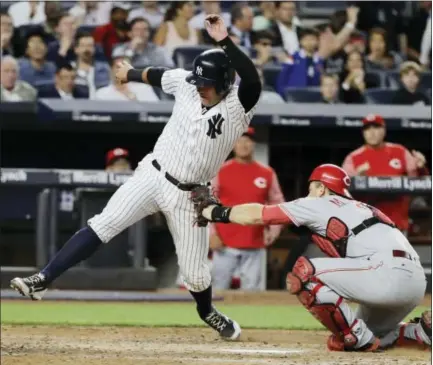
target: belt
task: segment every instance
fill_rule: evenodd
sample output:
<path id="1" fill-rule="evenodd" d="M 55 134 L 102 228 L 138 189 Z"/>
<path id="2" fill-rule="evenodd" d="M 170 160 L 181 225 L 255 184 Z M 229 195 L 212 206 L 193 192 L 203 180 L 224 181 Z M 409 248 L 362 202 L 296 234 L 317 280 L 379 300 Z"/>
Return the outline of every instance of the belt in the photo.
<path id="1" fill-rule="evenodd" d="M 411 260 L 416 260 L 410 254 L 405 251 L 399 250 L 394 250 L 392 251 L 393 257 L 398 257 L 405 258 Z"/>
<path id="2" fill-rule="evenodd" d="M 174 177 L 167 172 L 165 172 L 164 177 L 170 182 L 178 188 L 183 191 L 190 191 L 196 187 L 201 186 L 201 184 L 191 183 L 182 183 L 180 182 Z M 161 166 L 157 161 L 156 159 L 152 161 L 152 165 L 159 171 L 163 170 L 162 169 Z"/>

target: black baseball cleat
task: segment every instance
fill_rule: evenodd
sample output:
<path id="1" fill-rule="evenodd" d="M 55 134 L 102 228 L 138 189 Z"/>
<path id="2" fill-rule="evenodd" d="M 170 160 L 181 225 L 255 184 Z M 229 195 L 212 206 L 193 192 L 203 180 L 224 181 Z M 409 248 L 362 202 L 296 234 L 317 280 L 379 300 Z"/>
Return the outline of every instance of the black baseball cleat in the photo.
<path id="1" fill-rule="evenodd" d="M 11 280 L 10 287 L 14 289 L 24 296 L 28 296 L 33 300 L 41 300 L 47 289 L 47 282 L 45 277 L 42 273 L 38 273 L 31 276 L 24 278 L 17 277 Z"/>
<path id="2" fill-rule="evenodd" d="M 226 316 L 221 313 L 214 307 L 212 311 L 204 320 L 204 322 L 217 331 L 223 339 L 230 340 L 237 340 L 240 336 L 241 332 L 241 328 L 237 322 L 230 319 Z"/>

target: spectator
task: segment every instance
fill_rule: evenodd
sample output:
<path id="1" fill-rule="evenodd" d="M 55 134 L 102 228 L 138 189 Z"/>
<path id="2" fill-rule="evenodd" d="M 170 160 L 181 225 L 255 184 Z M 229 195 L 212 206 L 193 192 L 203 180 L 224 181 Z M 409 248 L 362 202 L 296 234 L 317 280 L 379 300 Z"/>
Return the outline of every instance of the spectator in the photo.
<path id="1" fill-rule="evenodd" d="M 271 28 L 272 23 L 275 19 L 276 13 L 276 1 L 261 1 L 259 6 L 260 10 L 260 15 L 255 16 L 253 19 L 253 31 L 259 31 Z"/>
<path id="2" fill-rule="evenodd" d="M 58 27 L 60 22 L 64 15 L 68 15 L 62 13 L 61 5 L 60 5 L 59 1 L 46 1 L 44 8 L 46 21 L 43 24 L 43 30 L 45 34 L 45 40 L 47 44 L 49 44 L 54 41 L 58 38 Z M 71 17 L 70 21 L 73 23 L 74 19 Z"/>
<path id="3" fill-rule="evenodd" d="M 282 226 L 273 226 L 267 227 L 261 226 L 249 227 L 232 224 L 216 224 L 211 226 L 210 239 L 210 247 L 213 252 L 213 286 L 217 289 L 228 289 L 235 270 L 239 267 L 241 282 L 241 290 L 259 290 L 263 288 L 262 260 L 265 248 L 270 246 L 280 234 Z M 246 133 L 236 142 L 234 149 L 234 158 L 226 162 L 221 168 L 213 182 L 215 193 L 224 205 L 232 205 L 252 202 L 274 204 L 282 203 L 284 199 L 277 177 L 273 169 L 258 162 L 253 159 L 254 147 L 254 129 L 250 127 Z"/>
<path id="4" fill-rule="evenodd" d="M 339 80 L 338 75 L 326 73 L 321 76 L 321 81 L 320 90 L 322 98 L 322 102 L 328 104 L 335 104 L 339 103 Z"/>
<path id="5" fill-rule="evenodd" d="M 393 104 L 407 105 L 422 104 L 429 105 L 430 102 L 427 96 L 422 92 L 418 90 L 420 80 L 420 76 L 422 71 L 420 66 L 416 62 L 410 61 L 406 61 L 401 65 L 400 70 L 400 77 L 402 86 L 396 93 L 393 99 Z"/>
<path id="6" fill-rule="evenodd" d="M 410 152 L 403 146 L 398 144 L 385 142 L 384 140 L 386 131 L 384 119 L 378 115 L 368 115 L 363 121 L 363 134 L 365 145 L 350 153 L 343 162 L 343 169 L 351 176 L 361 175 L 372 176 L 417 176 L 428 175 L 428 171 L 425 166 L 426 160 L 423 154 L 417 151 Z M 408 211 L 409 207 L 409 197 L 406 196 L 381 194 L 380 196 L 370 196 L 365 201 L 374 206 L 390 217 L 401 231 L 407 232 L 409 223 Z"/>
<path id="7" fill-rule="evenodd" d="M 57 24 L 55 27 L 55 39 L 48 43 L 48 50 L 47 59 L 55 63 L 59 56 L 64 57 L 70 62 L 75 59 L 74 46 L 74 39 L 76 35 L 77 29 L 77 25 L 74 17 L 67 13 L 63 13 L 58 19 Z"/>
<path id="8" fill-rule="evenodd" d="M 1 89 L 0 98 L 1 102 L 10 102 L 29 101 L 27 102 L 35 101 L 37 97 L 37 91 L 31 85 L 24 81 L 17 80 L 18 76 L 18 64 L 16 60 L 11 56 L 5 56 L 1 58 L 1 75 L 0 79 L 1 85 Z"/>
<path id="9" fill-rule="evenodd" d="M 88 98 L 88 94 L 81 89 L 75 88 L 75 81 L 76 73 L 73 67 L 67 63 L 58 65 L 56 72 L 54 85 L 48 85 L 40 90 L 39 97 L 44 98 L 59 98 L 66 101 L 81 98 Z"/>
<path id="10" fill-rule="evenodd" d="M 420 59 L 422 38 L 426 30 L 431 29 L 431 23 L 429 28 L 428 26 L 428 22 L 431 13 L 432 1 L 420 1 L 412 3 L 417 7 L 414 14 L 409 20 L 407 32 L 408 42 L 408 60 L 417 61 L 421 60 Z"/>
<path id="11" fill-rule="evenodd" d="M 150 23 L 144 18 L 138 18 L 134 18 L 130 24 L 130 30 L 129 37 L 131 41 L 118 46 L 114 50 L 112 55 L 117 54 L 124 55 L 131 59 L 132 65 L 136 68 L 143 68 L 147 66 L 153 66 L 166 67 L 170 68 L 174 67 L 173 61 L 166 50 L 162 47 L 157 46 L 149 41 L 150 33 Z"/>
<path id="12" fill-rule="evenodd" d="M 164 17 L 164 13 L 160 9 L 157 1 L 142 1 L 143 6 L 132 10 L 129 15 L 128 20 L 130 22 L 136 18 L 145 18 L 150 23 L 150 28 L 155 29 L 163 22 Z"/>
<path id="13" fill-rule="evenodd" d="M 123 148 L 118 147 L 107 152 L 106 157 L 106 165 L 105 170 L 112 172 L 132 172 L 131 165 L 129 158 L 129 151 Z"/>
<path id="14" fill-rule="evenodd" d="M 47 48 L 43 35 L 39 30 L 28 34 L 26 45 L 26 57 L 19 60 L 20 79 L 33 85 L 40 82 L 53 81 L 56 70 L 55 64 L 46 60 Z"/>
<path id="15" fill-rule="evenodd" d="M 128 35 L 129 27 L 127 22 L 129 7 L 129 5 L 122 3 L 114 2 L 110 14 L 110 23 L 100 26 L 96 28 L 93 35 L 96 43 L 101 45 L 103 47 L 104 53 L 107 59 L 110 59 L 114 46 L 118 43 L 122 43 L 128 41 Z"/>
<path id="16" fill-rule="evenodd" d="M 170 6 L 167 10 L 163 22 L 158 29 L 154 37 L 154 43 L 159 46 L 164 46 L 170 57 L 173 55 L 174 49 L 184 46 L 194 46 L 199 44 L 201 40 L 200 31 L 193 28 L 189 22 L 194 15 L 194 6 L 193 2 L 185 1 L 181 1 L 177 2 L 172 2 Z"/>
<path id="17" fill-rule="evenodd" d="M 265 81 L 264 79 L 263 72 L 260 68 L 256 68 L 259 74 L 262 85 L 262 91 L 260 97 L 260 101 L 264 103 L 271 104 L 278 104 L 285 103 L 285 102 L 278 93 L 275 92 L 273 88 L 265 85 Z"/>
<path id="18" fill-rule="evenodd" d="M 108 1 L 89 1 L 78 1 L 76 5 L 69 9 L 69 14 L 74 17 L 76 22 L 77 26 L 98 26 L 103 25 L 108 23 L 110 18 L 110 12 L 112 5 L 112 3 Z"/>
<path id="19" fill-rule="evenodd" d="M 76 62 L 71 63 L 76 72 L 75 85 L 81 85 L 88 88 L 90 97 L 94 95 L 97 89 L 101 87 L 106 86 L 110 83 L 110 68 L 107 63 L 94 60 L 95 52 L 95 43 L 91 34 L 83 32 L 77 35 L 75 42 L 74 52 L 76 56 Z M 60 62 L 67 62 L 67 60 L 65 59 Z"/>
<path id="20" fill-rule="evenodd" d="M 267 65 L 280 63 L 286 62 L 289 58 L 285 51 L 281 50 L 273 49 L 272 46 L 273 34 L 267 30 L 257 32 L 254 38 L 254 44 L 253 48 L 256 54 L 253 60 L 256 66 L 262 67 Z"/>
<path id="21" fill-rule="evenodd" d="M 365 102 L 364 93 L 366 88 L 378 87 L 379 85 L 370 76 L 365 73 L 364 62 L 362 55 L 356 51 L 352 51 L 347 58 L 345 69 L 340 76 L 340 80 L 343 80 L 341 85 L 340 100 L 344 103 L 356 103 L 361 104 Z"/>
<path id="22" fill-rule="evenodd" d="M 426 68 L 431 68 L 432 54 L 432 23 L 431 12 L 430 10 L 430 15 L 428 18 L 425 30 L 422 37 L 421 46 L 420 56 L 419 60 L 422 65 Z"/>
<path id="23" fill-rule="evenodd" d="M 239 2 L 234 5 L 231 9 L 231 20 L 232 24 L 229 28 L 229 32 L 238 38 L 240 41 L 239 45 L 248 49 L 252 47 L 254 41 L 253 38 L 252 25 L 253 27 L 253 11 L 250 6 L 247 5 L 247 3 Z"/>
<path id="24" fill-rule="evenodd" d="M 324 61 L 317 52 L 318 42 L 318 32 L 313 29 L 304 29 L 301 33 L 300 37 L 301 49 L 293 54 L 283 65 L 283 67 L 277 79 L 277 92 L 284 98 L 284 90 L 288 87 L 302 87 L 319 86 L 320 82 L 320 75 L 323 69 Z"/>
<path id="25" fill-rule="evenodd" d="M 127 61 L 127 58 L 115 58 L 112 62 L 112 84 L 97 90 L 94 99 L 99 100 L 141 101 L 152 102 L 160 101 L 158 97 L 151 86 L 147 84 L 136 82 L 121 83 L 116 80 L 115 73 L 116 69 L 121 62 Z"/>
<path id="26" fill-rule="evenodd" d="M 276 22 L 273 23 L 271 29 L 275 35 L 275 39 L 273 45 L 275 47 L 281 47 L 289 54 L 294 54 L 299 48 L 299 43 L 297 31 L 301 21 L 296 16 L 296 6 L 295 2 L 289 1 L 276 2 Z"/>
<path id="27" fill-rule="evenodd" d="M 353 51 L 357 51 L 361 54 L 365 54 L 366 50 L 366 40 L 364 36 L 359 32 L 355 32 L 352 33 L 348 42 L 344 47 L 344 48 L 328 58 L 326 61 L 326 72 L 331 73 L 341 73 L 344 69 L 345 64 L 347 60 L 347 55 Z"/>
<path id="28" fill-rule="evenodd" d="M 24 25 L 39 24 L 43 23 L 46 20 L 43 1 L 21 1 L 13 3 L 9 7 L 8 12 L 11 17 L 13 22 L 13 26 L 16 28 Z"/>
<path id="29" fill-rule="evenodd" d="M 221 15 L 226 25 L 229 26 L 231 21 L 229 13 L 221 13 L 220 1 L 201 1 L 201 7 L 202 11 L 196 15 L 190 20 L 190 24 L 196 29 L 203 29 L 205 28 L 204 24 L 206 16 L 210 14 L 217 14 Z"/>
<path id="30" fill-rule="evenodd" d="M 387 38 L 385 30 L 380 28 L 372 28 L 369 33 L 369 53 L 367 57 L 367 61 L 366 65 L 367 69 L 393 69 L 399 66 L 403 59 L 395 52 L 389 51 L 386 43 Z"/>
<path id="31" fill-rule="evenodd" d="M 20 41 L 14 34 L 14 29 L 11 17 L 6 13 L 0 13 L 0 40 L 1 56 L 8 55 L 16 56 L 17 52 L 17 48 L 18 44 L 16 43 Z"/>
<path id="32" fill-rule="evenodd" d="M 359 16 L 358 29 L 366 33 L 368 33 L 370 29 L 377 27 L 384 29 L 387 35 L 387 41 L 388 49 L 394 51 L 399 52 L 406 56 L 407 50 L 407 38 L 406 34 L 407 27 L 405 23 L 405 18 L 403 13 L 406 6 L 405 2 L 400 2 L 396 1 L 390 2 L 362 1 L 356 1 L 355 4 L 360 10 Z"/>

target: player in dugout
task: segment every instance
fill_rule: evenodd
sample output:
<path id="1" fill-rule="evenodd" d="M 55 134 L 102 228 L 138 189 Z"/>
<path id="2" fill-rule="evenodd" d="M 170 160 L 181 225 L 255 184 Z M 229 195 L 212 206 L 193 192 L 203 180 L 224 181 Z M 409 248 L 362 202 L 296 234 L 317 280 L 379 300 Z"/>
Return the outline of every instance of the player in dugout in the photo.
<path id="1" fill-rule="evenodd" d="M 384 119 L 379 115 L 370 114 L 363 119 L 363 129 L 362 131 L 365 144 L 349 154 L 344 161 L 342 167 L 350 176 L 362 175 L 369 176 L 424 176 L 429 174 L 426 164 L 426 158 L 421 152 L 414 150 L 410 152 L 402 145 L 385 141 L 386 129 L 386 124 Z M 368 196 L 366 200 L 369 204 L 373 205 L 388 215 L 400 230 L 406 235 L 409 227 L 409 211 L 410 197 L 398 195 L 376 195 L 372 196 Z"/>

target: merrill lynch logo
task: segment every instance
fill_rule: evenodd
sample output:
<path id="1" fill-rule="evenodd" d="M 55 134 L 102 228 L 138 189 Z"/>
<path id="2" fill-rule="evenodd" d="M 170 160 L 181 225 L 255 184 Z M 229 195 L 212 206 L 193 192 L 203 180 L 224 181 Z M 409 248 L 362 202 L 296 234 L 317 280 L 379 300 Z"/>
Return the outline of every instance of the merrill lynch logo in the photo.
<path id="1" fill-rule="evenodd" d="M 401 177 L 391 177 L 387 178 L 381 177 L 368 177 L 368 188 L 373 189 L 395 190 L 414 191 L 431 191 L 432 186 L 431 178 L 412 178 L 405 176 Z"/>
<path id="2" fill-rule="evenodd" d="M 85 185 L 89 184 L 94 185 L 113 185 L 118 186 L 123 184 L 131 175 L 127 174 L 117 173 L 101 171 L 60 171 L 58 174 L 59 183 L 64 184 L 74 184 L 78 185 L 82 184 Z"/>

